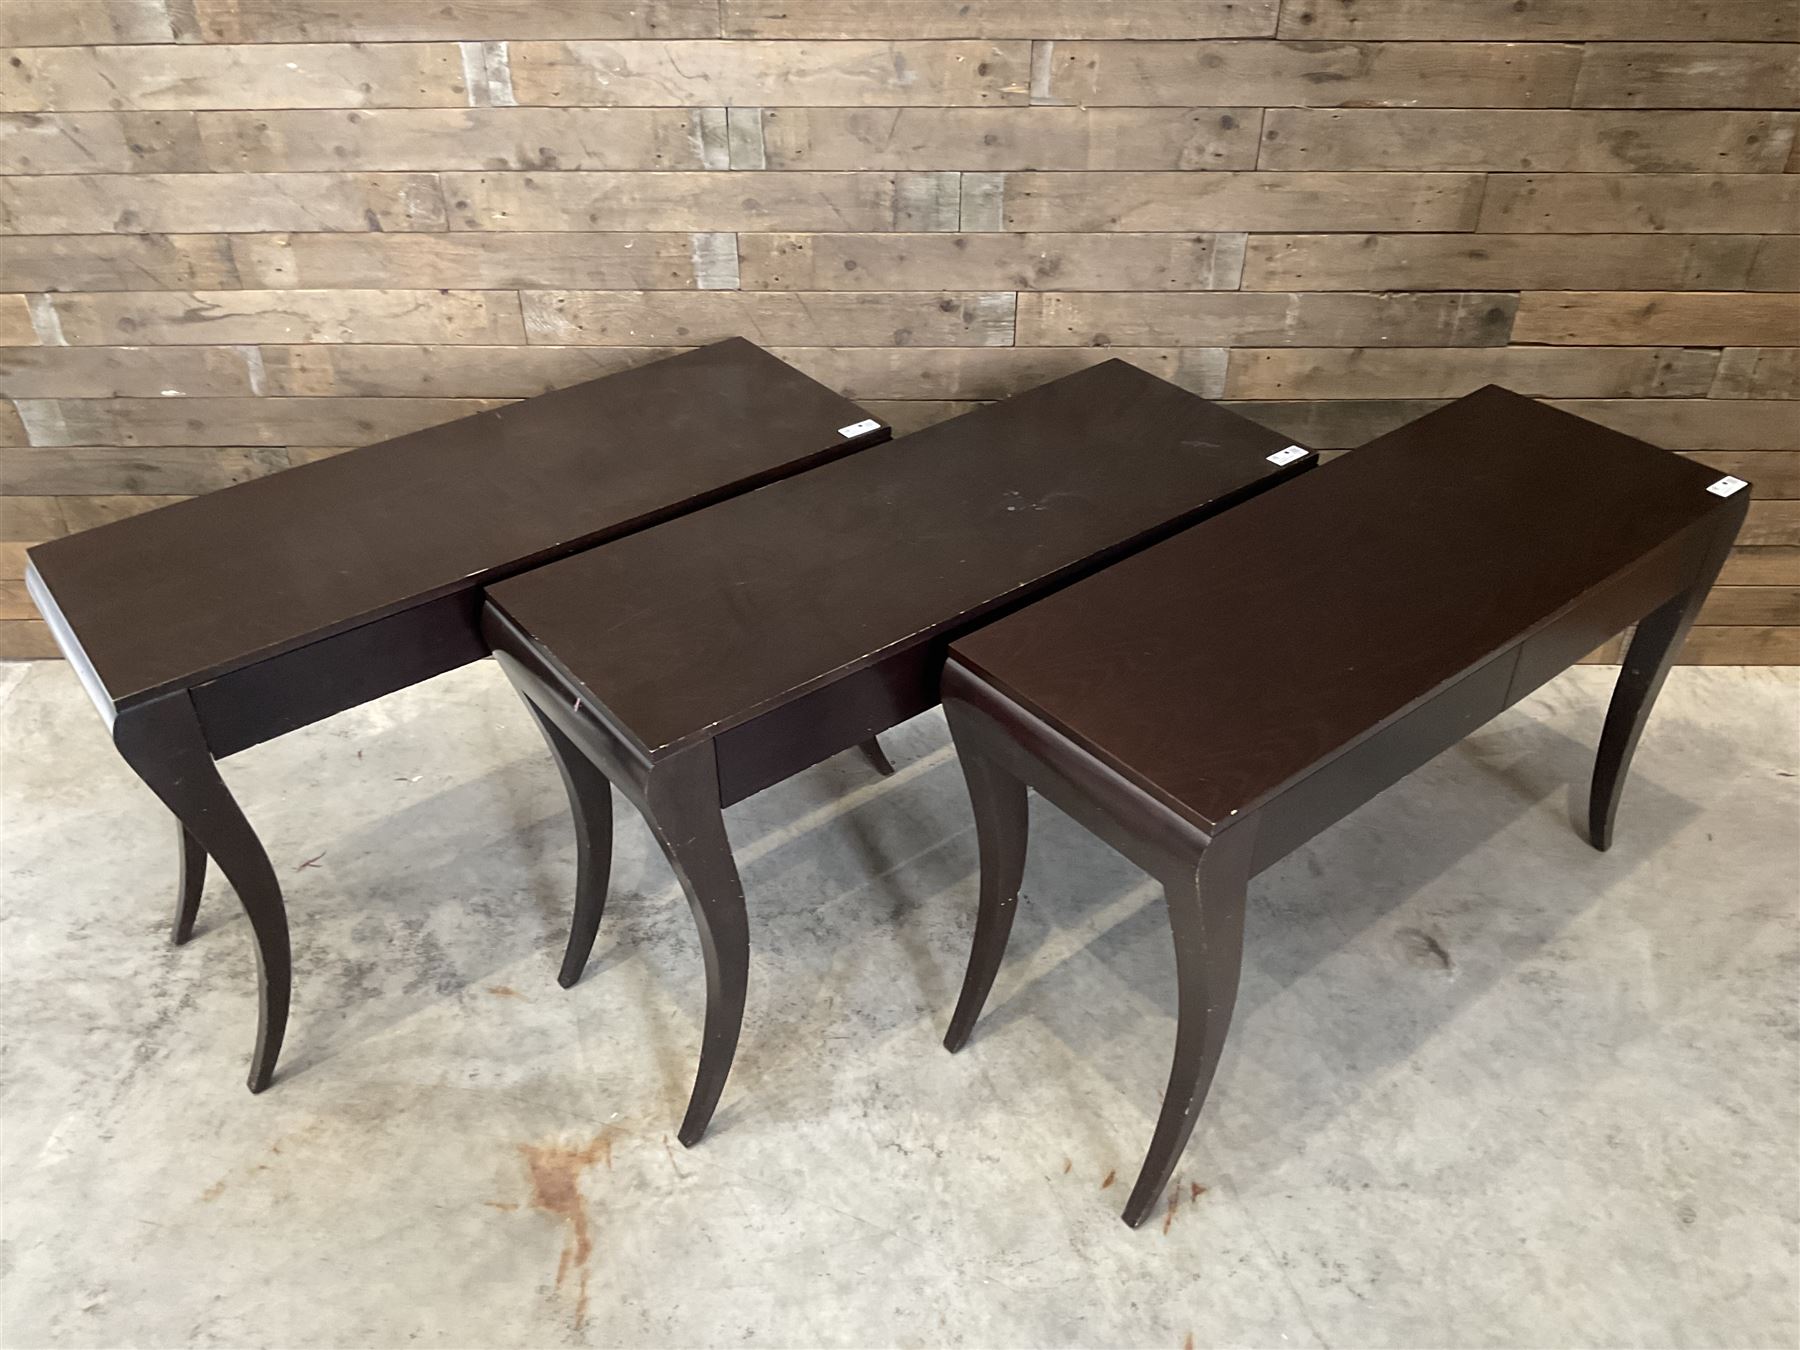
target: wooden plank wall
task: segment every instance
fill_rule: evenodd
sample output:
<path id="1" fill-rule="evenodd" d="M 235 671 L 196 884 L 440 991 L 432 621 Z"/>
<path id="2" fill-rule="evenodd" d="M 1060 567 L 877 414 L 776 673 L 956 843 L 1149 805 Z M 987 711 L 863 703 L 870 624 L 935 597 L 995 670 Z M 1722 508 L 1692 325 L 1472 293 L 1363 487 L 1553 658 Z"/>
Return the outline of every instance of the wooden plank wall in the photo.
<path id="1" fill-rule="evenodd" d="M 23 544 L 731 334 L 746 334 L 909 429 L 1109 356 L 1121 356 L 1322 448 L 1347 447 L 1494 380 L 1755 480 L 1749 528 L 1686 653 L 1701 662 L 1800 662 L 1800 267 L 1797 81 L 1800 5 L 1762 0 L 0 0 L 0 646 L 0 656 L 50 652 L 19 583 Z"/>

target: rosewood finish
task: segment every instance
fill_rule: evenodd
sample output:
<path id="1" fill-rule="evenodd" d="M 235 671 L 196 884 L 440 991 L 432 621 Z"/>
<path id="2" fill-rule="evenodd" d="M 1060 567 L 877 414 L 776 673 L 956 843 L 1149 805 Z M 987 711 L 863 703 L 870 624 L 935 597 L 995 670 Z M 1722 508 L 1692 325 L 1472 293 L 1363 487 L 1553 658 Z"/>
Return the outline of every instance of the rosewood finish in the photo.
<path id="1" fill-rule="evenodd" d="M 479 589 L 488 582 L 661 521 L 886 439 L 889 430 L 858 407 L 744 340 L 732 340 L 35 546 L 28 554 L 28 590 L 106 721 L 122 755 L 177 818 L 180 874 L 173 940 L 184 943 L 192 932 L 208 855 L 218 862 L 252 921 L 260 970 L 259 1029 L 248 1082 L 258 1092 L 271 1080 L 285 1028 L 291 975 L 288 930 L 280 888 L 265 851 L 214 766 L 214 760 L 484 656 Z"/>
<path id="2" fill-rule="evenodd" d="M 1248 879 L 1466 735 L 1622 629 L 1637 625 L 1602 734 L 1590 800 L 1590 840 L 1607 849 L 1629 761 L 1667 671 L 1745 517 L 1748 485 L 1623 435 L 1491 386 L 954 643 L 942 696 L 974 805 L 981 856 L 980 900 L 971 960 L 945 1043 L 953 1052 L 967 1041 L 1003 957 L 1025 859 L 1028 785 L 1155 875 L 1165 887 L 1177 961 L 1180 1012 L 1171 1078 L 1148 1154 L 1124 1214 L 1134 1227 L 1152 1210 L 1188 1139 L 1219 1058 L 1236 995 Z"/>
<path id="3" fill-rule="evenodd" d="M 562 979 L 576 979 L 595 937 L 606 893 L 610 781 L 639 808 L 682 883 L 700 931 L 707 976 L 707 1012 L 697 1079 L 679 1138 L 691 1146 L 703 1135 L 730 1069 L 742 1016 L 748 969 L 748 929 L 742 886 L 725 837 L 721 809 L 935 705 L 945 646 L 956 634 L 1309 468 L 1314 458 L 1275 433 L 1115 360 L 962 417 L 488 588 L 487 639 L 543 726 L 569 788 L 581 838 L 576 913 Z"/>

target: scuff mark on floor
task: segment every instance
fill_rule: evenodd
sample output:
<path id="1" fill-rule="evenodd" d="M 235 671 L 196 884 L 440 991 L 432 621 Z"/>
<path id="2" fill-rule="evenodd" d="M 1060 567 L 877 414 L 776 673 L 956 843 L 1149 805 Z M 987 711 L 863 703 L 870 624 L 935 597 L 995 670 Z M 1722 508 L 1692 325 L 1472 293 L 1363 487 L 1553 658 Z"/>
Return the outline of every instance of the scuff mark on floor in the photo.
<path id="1" fill-rule="evenodd" d="M 563 1221 L 569 1228 L 560 1258 L 555 1283 L 560 1290 L 573 1269 L 578 1278 L 574 1326 L 578 1330 L 585 1326 L 588 1306 L 589 1260 L 593 1249 L 589 1215 L 580 1184 L 587 1169 L 599 1163 L 612 1167 L 612 1138 L 604 1130 L 582 1145 L 555 1143 L 540 1145 L 522 1144 L 517 1147 L 526 1164 L 532 1188 L 530 1207 Z"/>

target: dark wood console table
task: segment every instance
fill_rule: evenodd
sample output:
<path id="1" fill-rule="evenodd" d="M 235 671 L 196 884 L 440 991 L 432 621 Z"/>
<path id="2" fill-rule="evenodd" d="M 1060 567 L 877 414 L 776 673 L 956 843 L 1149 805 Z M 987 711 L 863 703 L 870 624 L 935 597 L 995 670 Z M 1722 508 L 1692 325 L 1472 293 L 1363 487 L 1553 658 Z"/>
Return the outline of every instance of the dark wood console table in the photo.
<path id="1" fill-rule="evenodd" d="M 733 340 L 297 468 L 34 547 L 28 554 L 27 587 L 130 765 L 178 819 L 181 869 L 173 940 L 190 936 L 209 854 L 232 884 L 253 926 L 259 963 L 259 1027 L 248 1080 L 253 1093 L 269 1084 L 285 1032 L 291 980 L 289 935 L 280 887 L 263 847 L 217 772 L 215 760 L 487 655 L 479 618 L 483 584 L 682 514 L 888 438 L 889 430 L 861 409 L 744 340 Z"/>
<path id="2" fill-rule="evenodd" d="M 942 694 L 974 805 L 982 860 L 979 908 L 971 961 L 945 1044 L 954 1051 L 967 1041 L 1006 949 L 1026 852 L 1026 788 L 1031 786 L 1164 883 L 1176 955 L 1180 1007 L 1173 1067 L 1153 1139 L 1123 1216 L 1135 1227 L 1160 1199 L 1212 1081 L 1237 993 L 1247 880 L 1462 738 L 1629 625 L 1637 624 L 1602 732 L 1588 811 L 1591 843 L 1607 849 L 1630 758 L 1667 672 L 1743 521 L 1750 492 L 1742 481 L 1505 391 L 1490 387 L 954 643 Z"/>

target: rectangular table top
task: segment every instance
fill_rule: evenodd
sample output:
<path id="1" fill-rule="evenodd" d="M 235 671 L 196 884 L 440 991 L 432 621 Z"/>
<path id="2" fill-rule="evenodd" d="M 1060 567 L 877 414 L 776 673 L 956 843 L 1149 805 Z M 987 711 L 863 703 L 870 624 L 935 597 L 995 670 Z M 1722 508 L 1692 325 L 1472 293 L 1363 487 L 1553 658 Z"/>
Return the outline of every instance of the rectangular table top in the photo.
<path id="1" fill-rule="evenodd" d="M 1018 396 L 491 587 L 488 600 L 543 650 L 583 698 L 652 760 L 743 723 L 891 655 L 1024 600 L 1307 467 L 1311 455 L 1280 456 L 1288 439 L 1124 363 L 1113 360 Z"/>
<path id="2" fill-rule="evenodd" d="M 954 643 L 951 657 L 1189 820 L 1210 831 L 1392 722 L 1461 675 L 1544 627 L 1606 580 L 1732 502 L 1709 492 L 1719 472 L 1500 388 L 1488 387 L 1327 464 L 1312 474 L 1191 529 Z"/>
<path id="3" fill-rule="evenodd" d="M 345 630 L 619 535 L 791 473 L 887 435 L 863 410 L 743 339 L 735 339 L 276 474 L 37 546 L 28 552 L 34 588 L 48 595 L 51 623 L 115 708 L 215 677 Z"/>

